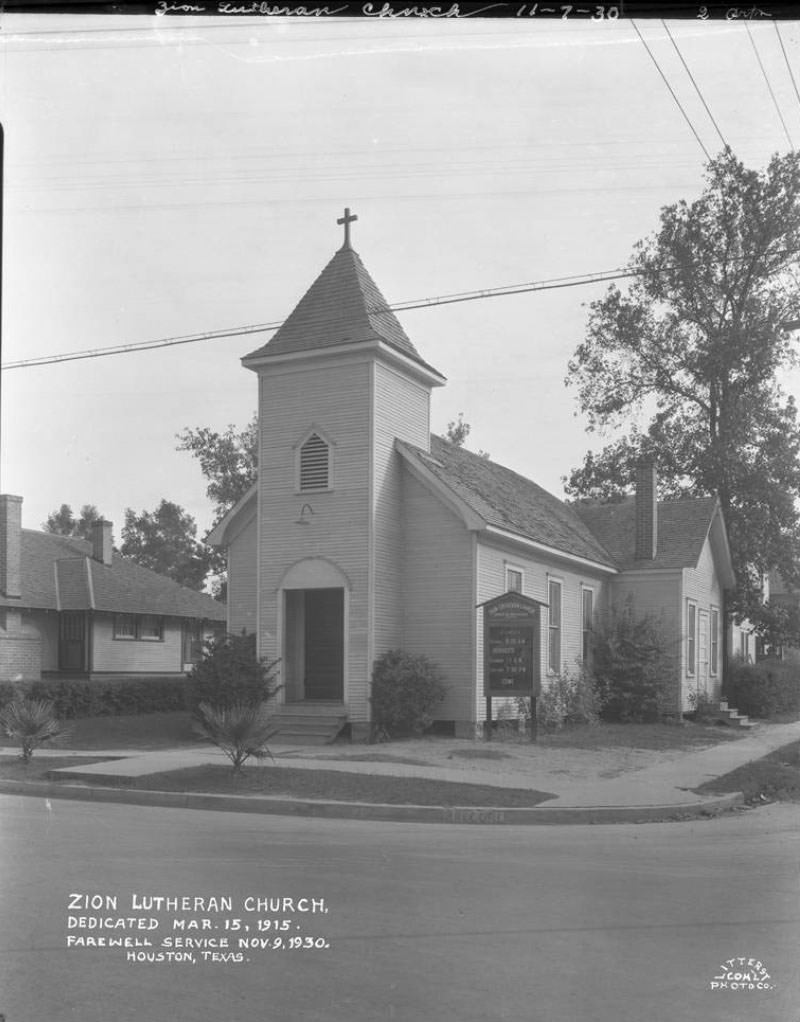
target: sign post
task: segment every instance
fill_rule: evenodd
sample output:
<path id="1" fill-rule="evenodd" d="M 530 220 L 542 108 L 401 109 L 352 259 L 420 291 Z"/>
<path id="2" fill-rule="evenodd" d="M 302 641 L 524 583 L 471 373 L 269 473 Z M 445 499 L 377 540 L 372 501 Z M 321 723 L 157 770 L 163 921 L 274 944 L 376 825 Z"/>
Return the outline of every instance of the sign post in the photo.
<path id="1" fill-rule="evenodd" d="M 486 700 L 487 740 L 492 740 L 492 701 L 493 697 L 523 696 L 531 699 L 531 741 L 536 740 L 536 700 L 541 690 L 541 671 L 540 608 L 549 605 L 516 592 L 508 592 L 482 604 L 484 624 L 484 691 Z"/>

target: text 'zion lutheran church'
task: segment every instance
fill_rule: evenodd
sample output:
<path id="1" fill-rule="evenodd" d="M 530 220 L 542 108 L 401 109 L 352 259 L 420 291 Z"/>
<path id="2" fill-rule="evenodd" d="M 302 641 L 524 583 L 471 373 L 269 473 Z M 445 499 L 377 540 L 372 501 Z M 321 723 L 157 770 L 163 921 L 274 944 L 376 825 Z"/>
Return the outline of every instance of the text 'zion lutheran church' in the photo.
<path id="1" fill-rule="evenodd" d="M 446 676 L 447 694 L 438 716 L 469 736 L 484 715 L 482 603 L 512 589 L 541 604 L 540 670 L 543 681 L 579 666 L 597 614 L 632 595 L 640 611 L 658 613 L 680 641 L 673 696 L 676 713 L 700 684 L 713 696 L 719 690 L 722 589 L 732 577 L 724 523 L 715 498 L 658 503 L 654 475 L 645 473 L 636 498 L 608 508 L 566 504 L 519 474 L 430 434 L 430 395 L 446 378 L 421 357 L 351 245 L 350 228 L 357 217 L 344 210 L 344 242 L 270 341 L 241 360 L 259 378 L 259 480 L 218 525 L 209 539 L 229 551 L 228 630 L 256 632 L 261 656 L 280 659 L 285 710 L 350 723 L 354 738 L 367 735 L 370 716 L 369 691 L 373 663 L 383 652 L 398 648 L 435 659 Z M 690 652 L 687 628 L 695 631 Z"/>

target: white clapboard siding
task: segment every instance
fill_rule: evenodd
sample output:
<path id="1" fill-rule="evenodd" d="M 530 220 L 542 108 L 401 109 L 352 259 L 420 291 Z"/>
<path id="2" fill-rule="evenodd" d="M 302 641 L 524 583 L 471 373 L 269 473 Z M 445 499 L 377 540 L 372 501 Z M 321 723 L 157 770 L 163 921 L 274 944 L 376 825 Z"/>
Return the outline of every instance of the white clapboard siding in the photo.
<path id="1" fill-rule="evenodd" d="M 257 525 L 254 513 L 232 537 L 228 549 L 228 583 L 227 598 L 228 630 L 233 634 L 240 634 L 243 630 L 249 633 L 256 632 L 257 580 Z"/>
<path id="2" fill-rule="evenodd" d="M 163 640 L 157 641 L 113 639 L 113 615 L 95 614 L 93 621 L 92 669 L 97 672 L 136 672 L 179 673 L 183 671 L 182 654 L 182 625 L 180 619 L 168 618 L 163 619 Z"/>
<path id="3" fill-rule="evenodd" d="M 260 409 L 261 431 L 259 457 L 260 542 L 259 555 L 259 650 L 269 660 L 281 655 L 279 589 L 283 575 L 293 565 L 310 558 L 321 557 L 333 563 L 347 577 L 349 585 L 348 632 L 345 637 L 345 697 L 352 719 L 367 719 L 370 664 L 368 658 L 369 469 L 371 362 L 363 357 L 282 369 L 273 366 L 260 380 Z M 331 441 L 333 484 L 329 491 L 298 493 L 296 475 L 297 445 L 313 427 Z M 297 524 L 304 503 L 313 509 L 305 515 L 308 525 Z"/>
<path id="4" fill-rule="evenodd" d="M 374 416 L 372 442 L 372 500 L 374 561 L 371 585 L 373 596 L 371 616 L 373 641 L 372 660 L 387 650 L 399 646 L 402 632 L 402 562 L 407 545 L 403 540 L 403 513 L 401 507 L 405 471 L 395 447 L 395 440 L 399 439 L 427 450 L 430 442 L 429 423 L 429 388 L 379 361 L 374 366 Z"/>
<path id="5" fill-rule="evenodd" d="M 709 665 L 709 694 L 713 697 L 720 696 L 722 663 L 721 655 L 722 641 L 721 631 L 722 627 L 722 589 L 717 572 L 711 545 L 708 538 L 703 547 L 696 567 L 683 569 L 682 634 L 681 652 L 682 706 L 684 710 L 690 708 L 689 694 L 695 686 L 695 675 L 690 673 L 687 658 L 688 605 L 691 600 L 697 605 L 697 620 L 696 651 L 700 656 L 700 643 L 699 616 L 701 611 L 707 613 L 709 622 L 708 653 L 710 659 L 711 629 L 711 617 L 710 612 L 712 608 L 719 609 L 718 656 L 718 670 L 716 675 L 711 675 Z"/>
<path id="6" fill-rule="evenodd" d="M 474 639 L 472 632 L 473 608 L 475 603 L 473 577 L 473 537 L 461 520 L 452 513 L 415 478 L 404 469 L 402 508 L 404 560 L 402 594 L 403 615 L 402 646 L 409 653 L 426 655 L 439 664 L 445 677 L 446 698 L 436 711 L 437 720 L 473 721 Z"/>
<path id="7" fill-rule="evenodd" d="M 592 571 L 589 567 L 576 570 L 565 561 L 533 558 L 511 545 L 502 545 L 481 539 L 478 543 L 477 557 L 478 605 L 507 591 L 505 570 L 509 567 L 523 570 L 523 595 L 547 603 L 550 579 L 561 582 L 562 597 L 561 632 L 561 673 L 576 673 L 581 667 L 583 644 L 582 590 L 589 587 L 594 593 L 595 620 L 603 603 L 608 582 L 605 573 Z M 479 720 L 485 719 L 485 705 L 483 659 L 483 614 L 479 608 L 476 613 L 476 648 L 477 682 L 475 690 L 475 712 Z M 540 612 L 541 636 L 541 674 L 543 689 L 552 675 L 548 666 L 549 630 L 548 610 L 544 607 Z M 500 708 L 499 699 L 495 707 Z"/>

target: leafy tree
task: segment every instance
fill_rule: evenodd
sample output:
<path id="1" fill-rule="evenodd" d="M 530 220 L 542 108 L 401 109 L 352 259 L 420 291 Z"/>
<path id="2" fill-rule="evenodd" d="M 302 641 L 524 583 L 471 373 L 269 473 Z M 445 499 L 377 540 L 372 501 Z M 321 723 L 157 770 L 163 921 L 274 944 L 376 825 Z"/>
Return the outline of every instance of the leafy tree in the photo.
<path id="1" fill-rule="evenodd" d="M 198 590 L 202 589 L 206 577 L 215 565 L 215 552 L 199 543 L 195 538 L 197 529 L 193 517 L 177 504 L 164 499 L 153 512 L 144 511 L 138 515 L 130 508 L 126 509 L 120 552 L 145 567 L 171 578 L 180 584 Z"/>
<path id="2" fill-rule="evenodd" d="M 463 412 L 458 412 L 458 420 L 453 420 L 448 423 L 445 438 L 456 447 L 463 447 L 471 431 L 471 425 L 463 420 Z M 488 459 L 490 456 L 488 452 L 479 449 L 478 453 L 480 457 Z"/>
<path id="3" fill-rule="evenodd" d="M 179 443 L 177 449 L 189 452 L 198 459 L 202 473 L 208 481 L 207 495 L 215 504 L 215 523 L 219 521 L 244 494 L 257 478 L 258 418 L 255 414 L 250 423 L 240 432 L 231 424 L 222 434 L 207 428 L 186 429 L 178 435 Z"/>
<path id="4" fill-rule="evenodd" d="M 455 446 L 459 447 L 463 446 L 471 430 L 471 425 L 463 420 L 463 412 L 459 412 L 457 420 L 450 421 L 447 426 L 446 439 Z"/>
<path id="5" fill-rule="evenodd" d="M 58 510 L 51 513 L 43 527 L 46 532 L 59 535 L 76 537 L 90 540 L 92 535 L 92 524 L 103 517 L 95 506 L 91 504 L 84 504 L 80 511 L 80 517 L 76 519 L 70 505 L 62 504 Z"/>
<path id="6" fill-rule="evenodd" d="M 656 458 L 665 496 L 680 497 L 718 492 L 728 528 L 738 583 L 733 609 L 759 623 L 762 614 L 761 577 L 777 566 L 788 585 L 800 585 L 800 537 L 797 502 L 800 497 L 800 432 L 794 400 L 781 391 L 777 375 L 795 362 L 790 325 L 800 309 L 797 262 L 800 257 L 800 154 L 775 155 L 763 172 L 748 170 L 728 149 L 707 165 L 705 189 L 695 202 L 680 201 L 661 210 L 660 229 L 636 246 L 629 267 L 635 276 L 625 294 L 613 285 L 603 298 L 591 304 L 586 337 L 570 361 L 567 382 L 577 388 L 581 410 L 588 415 L 588 431 L 625 428 L 628 432 L 597 453 L 590 452 L 566 481 L 568 494 L 580 498 L 617 499 L 633 481 L 635 463 L 645 454 Z"/>

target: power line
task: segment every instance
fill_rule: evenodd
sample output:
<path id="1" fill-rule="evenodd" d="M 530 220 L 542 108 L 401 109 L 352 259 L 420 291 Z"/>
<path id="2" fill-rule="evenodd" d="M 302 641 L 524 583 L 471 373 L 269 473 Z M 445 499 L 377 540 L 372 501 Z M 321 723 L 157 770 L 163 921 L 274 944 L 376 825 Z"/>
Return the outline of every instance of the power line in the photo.
<path id="1" fill-rule="evenodd" d="M 744 21 L 744 25 L 763 75 L 766 84 L 790 147 L 794 150 L 794 146 L 775 95 L 763 64 L 752 33 L 748 23 Z"/>
<path id="2" fill-rule="evenodd" d="M 709 162 L 712 158 L 697 132 L 660 66 L 637 26 L 635 20 L 631 18 L 631 23 L 670 93 L 689 127 Z"/>
<path id="3" fill-rule="evenodd" d="M 90 359 L 197 342 L 207 340 L 246 335 L 277 330 L 284 321 L 278 321 L 194 334 L 174 336 L 145 342 L 136 342 L 108 347 L 46 356 L 6 363 L 1 368 L 5 370 L 38 366 L 70 361 Z M 616 269 L 597 273 L 571 276 L 521 284 L 405 301 L 391 305 L 386 308 L 367 310 L 375 315 L 390 311 L 400 311 L 523 293 L 577 286 L 634 276 L 636 271 Z"/>
<path id="4" fill-rule="evenodd" d="M 721 141 L 724 148 L 726 148 L 727 144 L 714 117 L 713 116 L 708 105 L 677 44 L 669 29 L 665 20 L 661 19 L 662 24 L 670 40 L 704 107 Z"/>
<path id="5" fill-rule="evenodd" d="M 779 30 L 778 21 L 773 22 L 778 37 L 783 55 L 798 102 L 800 105 L 800 92 L 796 81 L 786 52 L 781 34 Z"/>

